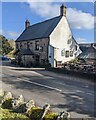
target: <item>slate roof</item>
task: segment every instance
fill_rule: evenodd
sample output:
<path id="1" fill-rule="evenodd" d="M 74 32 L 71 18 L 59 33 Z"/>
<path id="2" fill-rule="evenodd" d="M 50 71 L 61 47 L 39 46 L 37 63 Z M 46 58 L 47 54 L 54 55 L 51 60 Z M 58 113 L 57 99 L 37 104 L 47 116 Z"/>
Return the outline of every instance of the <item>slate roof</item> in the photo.
<path id="1" fill-rule="evenodd" d="M 34 53 L 29 49 L 23 49 L 19 51 L 24 55 L 34 55 Z"/>
<path id="2" fill-rule="evenodd" d="M 19 50 L 19 49 L 13 54 L 17 54 L 19 52 L 24 55 L 34 55 L 34 53 L 29 49 L 25 49 Z"/>
<path id="3" fill-rule="evenodd" d="M 17 38 L 16 42 L 19 41 L 28 40 L 32 40 L 42 38 L 48 38 L 49 36 L 57 25 L 62 17 L 63 16 L 59 16 L 55 17 L 51 19 L 38 23 L 31 26 L 24 30 L 22 34 Z"/>
<path id="4" fill-rule="evenodd" d="M 81 46 L 80 47 L 80 48 L 82 52 L 86 52 L 89 47 Z"/>
<path id="5" fill-rule="evenodd" d="M 78 57 L 82 59 L 96 59 L 96 49 L 92 46 L 91 46 L 87 48 L 87 50 L 82 52 Z"/>

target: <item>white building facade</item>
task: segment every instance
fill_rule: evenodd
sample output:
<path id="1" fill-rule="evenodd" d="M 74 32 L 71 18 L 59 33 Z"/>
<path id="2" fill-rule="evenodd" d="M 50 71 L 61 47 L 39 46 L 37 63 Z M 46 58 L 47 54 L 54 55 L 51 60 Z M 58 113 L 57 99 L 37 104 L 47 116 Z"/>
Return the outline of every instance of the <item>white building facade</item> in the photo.
<path id="1" fill-rule="evenodd" d="M 66 16 L 66 7 L 62 5 L 60 8 L 60 16 L 44 21 L 45 22 L 38 23 L 34 25 L 30 26 L 30 22 L 28 21 L 26 21 L 26 28 L 23 32 L 17 39 L 16 41 L 17 51 L 21 52 L 21 61 L 23 61 L 23 64 L 28 63 L 27 57 L 27 55 L 29 60 L 29 57 L 31 62 L 36 62 L 38 57 L 38 61 L 41 65 L 41 63 L 48 64 L 48 63 L 53 67 L 57 67 L 65 62 L 75 59 L 81 52 L 81 51 L 78 44 L 75 40 L 73 36 L 69 25 Z M 20 55 L 18 52 L 17 53 L 16 57 L 19 58 L 18 54 Z M 28 50 L 31 53 L 29 54 L 28 55 Z M 25 44 L 26 42 L 26 47 L 24 46 Z M 26 55 L 26 59 L 22 59 L 25 58 Z M 27 52 L 24 53 L 24 51 L 25 51 Z M 23 51 L 23 54 L 22 52 Z"/>

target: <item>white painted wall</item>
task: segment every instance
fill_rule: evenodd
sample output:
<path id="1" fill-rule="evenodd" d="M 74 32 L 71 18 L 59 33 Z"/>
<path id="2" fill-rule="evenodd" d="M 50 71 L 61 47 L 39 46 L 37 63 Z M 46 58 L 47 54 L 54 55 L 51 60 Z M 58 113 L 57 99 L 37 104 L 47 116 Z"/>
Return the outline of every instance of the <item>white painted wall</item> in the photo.
<path id="1" fill-rule="evenodd" d="M 67 20 L 65 16 L 62 16 L 61 20 L 60 21 L 54 30 L 51 34 L 50 36 L 50 40 L 49 44 L 52 45 L 50 46 L 54 48 L 54 60 L 56 59 L 58 61 L 62 61 L 62 63 L 67 62 L 65 61 L 69 61 L 73 59 L 81 52 L 78 45 L 74 40 L 72 36 L 72 34 Z M 71 51 L 72 50 L 74 54 L 73 53 L 73 57 L 70 57 L 66 58 L 64 54 L 64 56 L 61 56 L 61 52 L 62 50 L 66 51 L 67 50 Z M 78 50 L 76 52 L 75 49 L 75 45 L 77 45 Z M 71 40 L 70 44 L 68 44 L 68 41 L 70 38 Z M 53 63 L 53 59 L 53 58 L 48 60 L 52 61 L 51 63 Z M 49 52 L 50 54 L 50 50 L 49 48 Z M 54 66 L 55 68 L 55 63 Z M 53 52 L 53 49 L 52 50 Z"/>
<path id="2" fill-rule="evenodd" d="M 50 52 L 48 52 L 49 64 L 50 62 L 53 68 L 54 66 L 54 46 L 53 48 L 50 44 L 48 47 L 48 51 Z"/>

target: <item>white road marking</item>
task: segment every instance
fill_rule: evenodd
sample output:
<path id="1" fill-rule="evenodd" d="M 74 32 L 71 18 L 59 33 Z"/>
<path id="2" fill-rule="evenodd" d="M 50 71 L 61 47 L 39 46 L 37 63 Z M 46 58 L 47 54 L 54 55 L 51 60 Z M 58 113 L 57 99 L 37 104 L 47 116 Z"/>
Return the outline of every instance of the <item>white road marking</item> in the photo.
<path id="1" fill-rule="evenodd" d="M 61 92 L 63 90 L 60 90 L 60 89 L 49 86 L 35 82 L 30 81 L 23 79 L 23 80 L 20 78 L 16 78 L 18 79 L 32 84 L 43 87 L 54 90 Z"/>
<path id="2" fill-rule="evenodd" d="M 47 76 L 41 77 L 41 76 L 38 78 L 47 79 L 55 79 L 55 78 Z M 28 80 L 30 79 L 26 77 L 25 77 L 22 78 Z"/>
<path id="3" fill-rule="evenodd" d="M 56 78 L 45 76 L 42 78 L 47 79 L 54 79 Z"/>

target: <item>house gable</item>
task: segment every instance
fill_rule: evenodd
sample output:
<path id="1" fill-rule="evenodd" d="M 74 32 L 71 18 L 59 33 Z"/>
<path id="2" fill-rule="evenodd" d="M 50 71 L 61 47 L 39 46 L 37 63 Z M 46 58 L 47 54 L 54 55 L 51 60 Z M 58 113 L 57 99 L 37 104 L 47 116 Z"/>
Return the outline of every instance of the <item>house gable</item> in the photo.
<path id="1" fill-rule="evenodd" d="M 73 59 L 79 55 L 81 51 L 79 48 L 79 46 L 73 37 L 71 30 L 66 17 L 64 16 L 62 16 L 62 17 L 58 24 L 50 35 L 50 43 L 49 41 L 50 46 L 54 48 L 54 60 L 61 61 L 62 61 L 62 63 L 66 62 L 67 61 L 71 61 L 69 60 Z M 66 51 L 69 51 L 70 53 L 67 52 L 68 54 L 72 54 L 70 55 L 68 56 L 70 57 L 66 57 L 65 53 L 66 55 Z M 49 53 L 49 57 L 50 55 L 52 53 Z M 72 51 L 73 52 L 73 56 L 72 53 Z M 76 49 L 77 46 L 77 51 Z M 50 61 L 50 58 L 49 59 Z"/>

